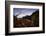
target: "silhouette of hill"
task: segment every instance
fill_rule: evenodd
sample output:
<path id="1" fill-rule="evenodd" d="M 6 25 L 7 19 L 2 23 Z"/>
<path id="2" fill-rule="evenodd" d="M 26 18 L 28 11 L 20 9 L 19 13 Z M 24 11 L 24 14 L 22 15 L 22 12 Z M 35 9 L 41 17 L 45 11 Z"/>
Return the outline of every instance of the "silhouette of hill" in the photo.
<path id="1" fill-rule="evenodd" d="M 27 15 L 23 17 L 23 19 L 27 19 L 31 20 L 31 15 L 29 16 Z"/>

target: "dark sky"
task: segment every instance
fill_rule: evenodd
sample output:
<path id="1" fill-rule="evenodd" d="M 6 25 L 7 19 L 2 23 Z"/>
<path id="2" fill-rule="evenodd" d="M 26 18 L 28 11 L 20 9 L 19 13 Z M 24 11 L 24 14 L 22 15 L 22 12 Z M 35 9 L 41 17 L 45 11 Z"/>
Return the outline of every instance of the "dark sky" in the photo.
<path id="1" fill-rule="evenodd" d="M 39 9 L 30 9 L 30 8 L 15 8 L 13 9 L 13 15 L 16 16 L 18 13 L 19 15 L 17 16 L 18 18 L 22 18 L 23 16 L 26 16 L 26 15 L 32 15 L 32 13 Z M 19 13 L 20 13 L 20 14 Z"/>

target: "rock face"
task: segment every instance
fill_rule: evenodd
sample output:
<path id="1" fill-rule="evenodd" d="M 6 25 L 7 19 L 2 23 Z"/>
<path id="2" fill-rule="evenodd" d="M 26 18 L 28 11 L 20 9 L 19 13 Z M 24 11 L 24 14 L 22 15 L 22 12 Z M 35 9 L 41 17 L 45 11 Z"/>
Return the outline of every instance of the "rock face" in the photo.
<path id="1" fill-rule="evenodd" d="M 39 25 L 39 10 L 36 11 L 36 12 L 31 15 L 31 18 L 33 23 L 32 24 L 36 27 L 40 26 Z"/>
<path id="2" fill-rule="evenodd" d="M 14 21 L 13 19 L 14 23 L 14 27 L 38 27 L 39 25 L 39 10 L 37 10 L 37 11 L 32 14 L 33 15 L 28 16 L 28 15 L 22 18 L 17 18 L 15 15 L 14 17 Z"/>

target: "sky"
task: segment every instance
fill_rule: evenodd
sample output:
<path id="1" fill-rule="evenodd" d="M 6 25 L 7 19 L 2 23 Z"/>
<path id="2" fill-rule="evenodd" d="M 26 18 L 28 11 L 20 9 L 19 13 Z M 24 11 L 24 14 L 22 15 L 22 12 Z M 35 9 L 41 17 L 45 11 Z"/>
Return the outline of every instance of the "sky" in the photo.
<path id="1" fill-rule="evenodd" d="M 18 14 L 17 18 L 21 18 L 27 15 L 33 15 L 31 14 L 37 10 L 39 9 L 35 9 L 27 8 L 14 8 L 13 10 L 13 14 L 15 17 L 18 13 L 19 15 Z"/>

